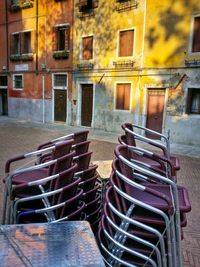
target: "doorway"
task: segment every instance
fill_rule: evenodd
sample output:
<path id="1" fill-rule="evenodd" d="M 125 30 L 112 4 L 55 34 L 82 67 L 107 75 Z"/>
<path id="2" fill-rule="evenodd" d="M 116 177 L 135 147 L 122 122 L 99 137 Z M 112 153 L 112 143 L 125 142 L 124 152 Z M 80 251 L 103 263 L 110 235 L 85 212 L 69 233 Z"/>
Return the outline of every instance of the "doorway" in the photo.
<path id="1" fill-rule="evenodd" d="M 8 98 L 7 81 L 7 76 L 3 75 L 1 76 L 0 77 L 0 115 L 3 115 L 7 116 L 8 114 Z"/>
<path id="2" fill-rule="evenodd" d="M 86 126 L 91 127 L 92 123 L 93 111 L 93 84 L 82 84 L 81 87 L 82 92 L 81 93 L 81 124 L 82 126 Z"/>
<path id="3" fill-rule="evenodd" d="M 54 90 L 54 119 L 55 121 L 66 122 L 66 117 L 67 103 L 66 90 Z"/>
<path id="4" fill-rule="evenodd" d="M 67 116 L 67 74 L 63 73 L 55 73 L 57 74 L 53 74 L 53 84 L 54 102 L 54 121 L 62 122 L 66 122 Z"/>
<path id="5" fill-rule="evenodd" d="M 155 89 L 148 89 L 148 93 L 147 110 L 147 114 L 146 127 L 155 131 L 162 133 L 163 121 L 163 116 L 165 100 L 165 89 L 159 89 L 153 88 Z M 147 137 L 155 139 L 155 136 L 151 134 L 147 134 Z"/>

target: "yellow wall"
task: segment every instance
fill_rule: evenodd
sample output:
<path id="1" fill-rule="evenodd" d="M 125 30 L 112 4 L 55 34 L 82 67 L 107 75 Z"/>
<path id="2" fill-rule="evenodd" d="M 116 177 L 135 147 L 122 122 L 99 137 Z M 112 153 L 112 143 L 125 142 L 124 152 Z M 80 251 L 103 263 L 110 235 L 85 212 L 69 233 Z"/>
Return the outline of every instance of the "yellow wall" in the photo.
<path id="1" fill-rule="evenodd" d="M 177 1 L 168 0 L 156 1 L 149 1 L 147 0 L 147 4 L 145 40 L 145 44 L 144 65 L 147 67 L 171 67 L 184 66 L 185 62 L 184 63 L 185 59 L 195 57 L 189 55 L 190 27 L 191 29 L 192 16 L 196 14 L 200 14 L 200 5 L 198 0 L 186 1 L 181 0 Z"/>

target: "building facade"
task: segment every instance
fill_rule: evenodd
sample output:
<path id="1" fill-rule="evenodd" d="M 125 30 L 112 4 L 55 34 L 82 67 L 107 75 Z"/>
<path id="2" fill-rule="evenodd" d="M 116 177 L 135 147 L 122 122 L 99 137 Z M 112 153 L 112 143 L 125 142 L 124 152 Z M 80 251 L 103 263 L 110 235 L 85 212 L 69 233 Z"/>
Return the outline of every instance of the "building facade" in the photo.
<path id="1" fill-rule="evenodd" d="M 73 4 L 72 0 L 67 1 L 29 0 L 12 0 L 8 1 L 1 1 L 0 11 L 2 12 L 0 30 L 4 37 L 1 41 L 0 70 L 0 83 L 6 84 L 6 91 L 7 95 L 1 96 L 2 107 L 1 114 L 7 114 L 11 117 L 15 117 L 23 119 L 43 122 L 60 121 L 67 121 L 68 98 L 70 97 L 72 80 L 72 64 Z"/>
<path id="2" fill-rule="evenodd" d="M 13 117 L 46 122 L 62 121 L 67 124 L 92 127 L 108 131 L 121 131 L 121 125 L 125 121 L 145 126 L 166 134 L 169 129 L 172 142 L 200 145 L 200 5 L 198 0 L 186 1 L 179 0 L 174 2 L 170 0 L 157 1 L 145 0 L 52 0 L 35 0 L 23 1 L 19 0 L 9 1 L 0 1 L 0 34 L 5 37 L 0 41 L 0 113 Z"/>
<path id="3" fill-rule="evenodd" d="M 165 134 L 170 130 L 170 135 L 173 142 L 189 144 L 200 144 L 200 18 L 200 6 L 198 1 L 194 0 L 189 2 L 177 1 L 158 1 L 142 0 L 138 1 L 128 0 L 93 1 L 91 5 L 86 1 L 79 1 L 75 8 L 74 30 L 73 77 L 73 97 L 75 105 L 73 105 L 74 117 L 73 123 L 102 129 L 108 131 L 120 131 L 121 124 L 126 121 L 145 126 Z"/>

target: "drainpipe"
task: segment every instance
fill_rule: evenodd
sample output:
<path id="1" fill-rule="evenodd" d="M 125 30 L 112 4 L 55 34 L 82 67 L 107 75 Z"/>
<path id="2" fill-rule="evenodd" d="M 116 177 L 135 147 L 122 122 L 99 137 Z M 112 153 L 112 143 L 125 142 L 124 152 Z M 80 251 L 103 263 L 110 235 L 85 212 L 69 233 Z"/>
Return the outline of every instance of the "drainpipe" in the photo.
<path id="1" fill-rule="evenodd" d="M 9 55 L 8 40 L 8 2 L 9 1 L 5 0 L 5 9 L 6 13 L 5 11 L 6 15 L 6 49 L 7 49 L 6 54 L 7 60 L 6 58 L 7 62 L 6 65 L 7 63 L 7 71 L 9 71 Z"/>
<path id="2" fill-rule="evenodd" d="M 35 69 L 37 75 L 38 73 L 38 0 L 36 0 L 36 62 Z"/>

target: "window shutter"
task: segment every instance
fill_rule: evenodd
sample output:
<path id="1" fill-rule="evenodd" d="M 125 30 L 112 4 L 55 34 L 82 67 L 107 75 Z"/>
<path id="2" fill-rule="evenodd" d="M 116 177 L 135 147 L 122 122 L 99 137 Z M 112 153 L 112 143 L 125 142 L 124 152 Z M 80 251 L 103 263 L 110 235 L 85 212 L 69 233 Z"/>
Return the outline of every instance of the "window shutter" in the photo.
<path id="1" fill-rule="evenodd" d="M 134 34 L 134 30 L 129 30 L 127 31 L 122 31 L 120 32 L 119 41 L 119 57 L 123 57 L 132 56 L 133 54 L 133 48 Z"/>
<path id="2" fill-rule="evenodd" d="M 117 84 L 116 101 L 116 109 L 125 110 L 129 110 L 130 108 L 130 96 L 131 88 L 131 84 Z"/>
<path id="3" fill-rule="evenodd" d="M 10 34 L 10 55 L 11 55 L 15 54 L 14 43 L 14 35 L 12 34 Z"/>
<path id="4" fill-rule="evenodd" d="M 129 110 L 130 108 L 130 90 L 131 92 L 130 88 L 131 90 L 131 85 L 129 84 L 124 84 L 124 110 Z"/>
<path id="5" fill-rule="evenodd" d="M 36 31 L 31 31 L 31 53 L 35 53 L 36 51 Z"/>
<path id="6" fill-rule="evenodd" d="M 97 8 L 98 6 L 98 0 L 92 0 L 92 8 Z"/>
<path id="7" fill-rule="evenodd" d="M 116 101 L 116 109 L 118 109 L 123 110 L 124 108 L 124 85 L 122 84 L 117 84 L 117 88 Z"/>
<path id="8" fill-rule="evenodd" d="M 93 38 L 92 36 L 90 37 L 85 37 L 82 39 L 83 51 L 83 59 L 88 60 L 93 58 Z"/>
<path id="9" fill-rule="evenodd" d="M 52 38 L 52 51 L 57 51 L 58 49 L 57 40 L 58 34 L 57 27 L 53 27 Z"/>
<path id="10" fill-rule="evenodd" d="M 19 42 L 20 50 L 20 54 L 22 54 L 24 49 L 23 44 L 24 46 L 24 40 L 23 36 L 24 38 L 24 34 L 25 33 L 21 32 L 19 34 Z"/>
<path id="11" fill-rule="evenodd" d="M 66 34 L 65 47 L 66 50 L 70 50 L 70 27 L 67 27 L 66 30 Z"/>
<path id="12" fill-rule="evenodd" d="M 190 114 L 190 110 L 192 99 L 192 95 L 191 90 L 192 89 L 188 88 L 187 101 L 186 110 L 186 114 Z"/>
<path id="13" fill-rule="evenodd" d="M 192 52 L 200 52 L 200 17 L 195 17 L 194 22 L 194 28 L 193 37 Z"/>

